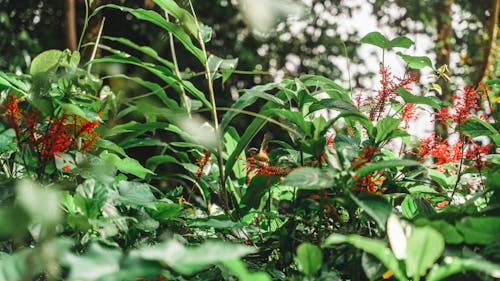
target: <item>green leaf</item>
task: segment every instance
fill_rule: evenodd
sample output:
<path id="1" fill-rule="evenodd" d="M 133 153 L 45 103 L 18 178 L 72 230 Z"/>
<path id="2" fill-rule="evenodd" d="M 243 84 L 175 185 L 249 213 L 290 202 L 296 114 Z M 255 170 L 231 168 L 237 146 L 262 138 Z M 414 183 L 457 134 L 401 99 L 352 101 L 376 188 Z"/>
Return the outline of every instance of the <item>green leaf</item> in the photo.
<path id="1" fill-rule="evenodd" d="M 313 103 L 309 108 L 310 113 L 311 113 L 318 110 L 324 109 L 328 109 L 335 110 L 341 112 L 348 112 L 346 111 L 355 112 L 359 110 L 352 103 L 344 101 L 345 100 L 339 99 L 335 99 L 329 98 L 331 99 L 323 99 L 319 101 Z"/>
<path id="2" fill-rule="evenodd" d="M 362 211 L 366 212 L 370 217 L 372 217 L 382 230 L 385 230 L 388 218 L 392 211 L 392 206 L 386 199 L 381 196 L 366 193 L 360 194 L 357 196 L 351 193 L 350 196 L 356 204 L 360 207 Z"/>
<path id="3" fill-rule="evenodd" d="M 68 266 L 70 270 L 67 279 L 69 281 L 90 281 L 99 280 L 104 277 L 120 271 L 120 260 L 122 256 L 121 250 L 105 248 L 96 243 L 92 243 L 87 251 L 81 256 L 77 256 L 73 254 L 68 254 L 63 257 L 63 263 Z"/>
<path id="4" fill-rule="evenodd" d="M 462 236 L 453 225 L 444 220 L 434 220 L 430 221 L 430 220 L 426 218 L 421 218 L 423 219 L 418 219 L 416 222 L 417 226 L 429 225 L 440 232 L 445 239 L 446 244 L 459 244 L 463 243 L 464 240 Z"/>
<path id="5" fill-rule="evenodd" d="M 419 215 L 429 216 L 435 213 L 433 206 L 424 198 L 420 196 L 415 196 L 407 195 L 403 201 L 401 205 L 403 215 L 408 219 L 412 219 Z"/>
<path id="6" fill-rule="evenodd" d="M 195 18 L 187 11 L 178 6 L 173 0 L 152 0 L 165 11 L 180 21 L 183 26 L 196 38 L 198 38 L 198 25 Z"/>
<path id="7" fill-rule="evenodd" d="M 0 72 L 0 90 L 8 90 L 13 93 L 19 96 L 21 96 L 27 94 L 28 89 L 26 85 L 21 81 L 15 78 L 15 76 L 6 74 L 7 73 Z"/>
<path id="8" fill-rule="evenodd" d="M 426 271 L 433 266 L 435 261 L 439 258 L 444 250 L 445 244 L 444 238 L 438 231 L 431 227 L 426 226 L 424 227 L 416 227 L 408 238 L 407 250 L 406 267 L 407 274 L 416 280 L 425 275 Z"/>
<path id="9" fill-rule="evenodd" d="M 163 222 L 169 221 L 173 218 L 182 210 L 181 206 L 177 204 L 164 202 L 160 201 L 156 201 L 158 202 L 155 202 L 155 206 L 156 210 L 152 210 L 151 212 L 151 216 L 156 220 Z"/>
<path id="10" fill-rule="evenodd" d="M 301 271 L 307 276 L 311 276 L 318 271 L 321 267 L 322 262 L 323 258 L 323 255 L 320 248 L 315 245 L 306 242 L 299 245 L 297 249 L 297 260 L 299 264 Z"/>
<path id="11" fill-rule="evenodd" d="M 108 140 L 101 138 L 99 138 L 96 142 L 96 146 L 103 149 L 108 150 L 110 150 L 119 154 L 124 157 L 128 157 L 126 153 L 122 147 Z"/>
<path id="12" fill-rule="evenodd" d="M 244 205 L 248 208 L 253 208 L 257 209 L 260 206 L 261 200 L 264 194 L 269 191 L 270 187 L 278 182 L 279 178 L 276 176 L 256 176 L 252 178 L 252 179 L 245 193 L 241 198 L 240 205 Z"/>
<path id="13" fill-rule="evenodd" d="M 381 161 L 374 163 L 370 163 L 361 167 L 357 172 L 356 175 L 357 173 L 358 178 L 360 178 L 375 171 L 379 171 L 390 168 L 405 167 L 416 166 L 420 166 L 422 165 L 418 162 L 413 160 L 384 160 L 386 161 Z"/>
<path id="14" fill-rule="evenodd" d="M 30 74 L 34 76 L 54 70 L 59 66 L 64 54 L 63 51 L 57 50 L 47 50 L 36 56 L 33 60 L 30 67 Z"/>
<path id="15" fill-rule="evenodd" d="M 222 83 L 224 83 L 230 76 L 234 71 L 236 68 L 238 62 L 238 58 L 232 59 L 223 59 L 214 55 L 210 55 L 210 56 L 207 61 L 211 75 L 212 79 L 215 79 L 218 71 L 221 72 L 223 79 Z"/>
<path id="16" fill-rule="evenodd" d="M 61 194 L 57 191 L 53 189 L 43 188 L 43 189 L 37 184 L 28 180 L 23 180 L 16 185 L 17 200 L 18 204 L 23 208 L 33 221 L 40 224 L 45 227 L 51 227 L 57 224 L 61 220 L 62 216 L 61 207 L 60 209 Z"/>
<path id="17" fill-rule="evenodd" d="M 307 167 L 303 167 L 294 170 L 288 175 L 284 178 L 281 184 L 283 185 L 287 185 L 296 187 L 300 189 L 308 189 L 313 190 L 332 187 L 333 183 L 333 178 L 324 170 L 317 168 Z"/>
<path id="18" fill-rule="evenodd" d="M 466 271 L 474 271 L 483 272 L 496 279 L 500 279 L 500 265 L 481 258 L 471 258 L 465 259 L 458 257 L 447 256 L 444 258 L 445 262 L 438 267 L 434 267 L 429 273 L 426 277 L 426 281 L 437 281 L 444 280 L 448 277 L 452 275 L 460 273 Z"/>
<path id="19" fill-rule="evenodd" d="M 193 54 L 200 62 L 204 64 L 206 60 L 205 56 L 202 50 L 196 47 L 189 36 L 182 27 L 175 24 L 167 21 L 164 17 L 154 11 L 150 10 L 140 9 L 134 9 L 122 6 L 111 4 L 107 4 L 96 8 L 91 16 L 92 18 L 94 16 L 102 10 L 106 8 L 110 8 L 115 9 L 132 14 L 135 17 L 140 20 L 143 20 L 151 23 L 167 31 L 172 33 L 184 46 L 187 50 Z M 188 28 L 191 33 L 198 39 L 198 34 L 196 26 L 193 26 L 192 22 L 188 19 L 190 15 L 185 13 L 179 14 L 175 13 L 174 17 L 179 16 L 181 17 L 180 21 L 185 19 L 185 23 L 189 23 Z M 186 14 L 186 17 L 182 16 Z"/>
<path id="20" fill-rule="evenodd" d="M 440 109 L 441 108 L 439 104 L 432 99 L 428 97 L 414 95 L 405 89 L 401 87 L 396 90 L 396 91 L 403 99 L 406 103 L 417 104 L 423 104 L 428 105 L 436 109 Z"/>
<path id="21" fill-rule="evenodd" d="M 388 48 L 403 48 L 407 49 L 411 47 L 414 43 L 412 40 L 405 36 L 400 36 L 402 37 L 397 37 L 393 39 L 389 42 Z"/>
<path id="22" fill-rule="evenodd" d="M 397 55 L 401 57 L 408 65 L 410 68 L 417 69 L 422 69 L 426 67 L 428 67 L 433 68 L 432 61 L 426 56 L 414 56 L 406 55 L 400 52 L 397 52 Z"/>
<path id="23" fill-rule="evenodd" d="M 133 207 L 135 208 L 144 207 L 152 209 L 156 209 L 155 203 L 156 199 L 151 190 L 147 184 L 125 181 L 121 181 L 117 184 L 118 194 L 114 199 L 121 204 L 127 206 Z"/>
<path id="24" fill-rule="evenodd" d="M 158 261 L 165 265 L 167 265 L 179 273 L 187 275 L 191 275 L 208 267 L 217 264 L 238 259 L 248 254 L 256 252 L 255 250 L 249 247 L 243 245 L 227 243 L 223 242 L 209 241 L 195 247 L 186 247 L 175 240 L 171 240 L 149 248 L 145 248 L 133 251 L 142 258 L 148 260 Z"/>
<path id="25" fill-rule="evenodd" d="M 490 124 L 482 120 L 475 116 L 473 116 L 468 118 L 463 122 L 459 128 L 461 132 L 466 134 L 470 136 L 470 137 L 487 136 L 492 136 L 497 135 L 499 134 L 497 130 Z"/>
<path id="26" fill-rule="evenodd" d="M 401 119 L 398 119 L 390 117 L 386 117 L 379 121 L 378 122 L 376 126 L 376 132 L 375 143 L 379 143 L 383 141 L 388 140 L 390 135 L 396 130 L 401 122 Z"/>
<path id="27" fill-rule="evenodd" d="M 211 218 L 207 219 L 199 219 L 188 222 L 189 227 L 200 227 L 209 228 L 222 229 L 226 229 L 241 228 L 245 226 L 246 225 L 240 222 L 234 222 L 230 220 L 222 220 Z"/>
<path id="28" fill-rule="evenodd" d="M 149 174 L 156 174 L 150 170 L 145 168 L 136 160 L 132 158 L 127 157 L 122 159 L 115 154 L 107 152 L 108 151 L 104 151 L 100 154 L 100 158 L 107 161 L 113 165 L 122 172 L 131 174 L 143 179 Z"/>
<path id="29" fill-rule="evenodd" d="M 262 272 L 249 272 L 245 265 L 245 263 L 238 259 L 234 259 L 236 260 L 227 261 L 223 262 L 224 267 L 225 267 L 229 270 L 241 281 L 270 281 L 272 280 L 270 276 L 266 273 Z"/>
<path id="30" fill-rule="evenodd" d="M 364 237 L 357 235 L 352 235 L 332 234 L 325 240 L 324 246 L 329 246 L 333 244 L 348 243 L 378 258 L 383 265 L 394 273 L 394 275 L 398 280 L 405 281 L 407 280 L 406 275 L 402 269 L 399 261 L 390 250 L 384 242 L 377 240 Z"/>
<path id="31" fill-rule="evenodd" d="M 382 49 L 386 49 L 389 45 L 389 41 L 385 36 L 378 32 L 370 32 L 361 39 L 360 42 L 366 44 L 374 45 Z"/>
<path id="32" fill-rule="evenodd" d="M 466 217 L 456 223 L 456 228 L 463 236 L 466 243 L 471 244 L 478 244 L 485 245 L 490 243 L 497 239 L 500 232 L 500 217 Z"/>
<path id="33" fill-rule="evenodd" d="M 362 43 L 374 45 L 383 49 L 387 49 L 399 47 L 400 48 L 404 48 L 406 49 L 412 46 L 414 43 L 413 41 L 406 37 L 399 37 L 395 38 L 390 41 L 383 35 L 381 33 L 377 32 L 370 32 L 361 39 L 360 42 Z"/>

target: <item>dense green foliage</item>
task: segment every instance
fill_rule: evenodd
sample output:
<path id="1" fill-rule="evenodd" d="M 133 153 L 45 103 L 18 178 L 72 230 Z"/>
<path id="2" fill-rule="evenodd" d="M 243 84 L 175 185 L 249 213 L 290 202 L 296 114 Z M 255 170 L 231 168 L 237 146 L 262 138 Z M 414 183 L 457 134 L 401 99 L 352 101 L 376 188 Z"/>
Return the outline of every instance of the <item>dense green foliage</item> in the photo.
<path id="1" fill-rule="evenodd" d="M 99 6 L 90 16 L 90 20 L 104 13 L 123 13 L 172 39 L 179 54 L 168 60 L 151 47 L 136 42 L 134 33 L 119 37 L 101 33 L 87 48 L 102 52 L 83 61 L 79 51 L 49 49 L 36 56 L 23 76 L 0 71 L 0 88 L 3 100 L 0 139 L 1 188 L 0 195 L 0 280 L 384 280 L 493 280 L 500 277 L 499 228 L 500 133 L 493 113 L 500 80 L 491 79 L 470 87 L 454 84 L 453 100 L 441 102 L 436 82 L 452 84 L 442 66 L 423 56 L 414 56 L 409 49 L 415 43 L 407 37 L 387 38 L 379 32 L 368 33 L 355 43 L 376 46 L 380 60 L 380 85 L 371 92 L 361 93 L 342 87 L 326 76 L 305 75 L 239 89 L 238 98 L 227 106 L 219 105 L 220 89 L 239 68 L 237 54 L 216 53 L 207 55 L 207 45 L 211 44 L 213 28 L 200 22 L 190 7 L 171 0 L 154 0 L 157 11 L 110 4 Z M 411 68 L 432 70 L 433 83 L 418 90 L 415 76 L 394 74 L 384 62 L 387 55 L 397 56 Z M 416 115 L 430 113 L 431 119 L 447 126 L 449 137 L 410 134 L 412 126 L 422 126 Z M 136 68 L 135 75 L 118 70 L 100 78 L 93 69 Z M 199 64 L 195 70 L 181 70 L 177 64 L 184 59 Z M 122 95 L 124 81 L 138 90 L 136 95 Z"/>

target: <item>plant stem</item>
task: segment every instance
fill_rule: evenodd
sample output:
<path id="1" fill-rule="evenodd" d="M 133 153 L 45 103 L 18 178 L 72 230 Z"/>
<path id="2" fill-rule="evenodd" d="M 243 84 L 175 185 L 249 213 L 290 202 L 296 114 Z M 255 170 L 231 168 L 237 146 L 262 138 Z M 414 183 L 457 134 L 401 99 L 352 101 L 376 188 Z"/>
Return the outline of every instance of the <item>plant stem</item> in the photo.
<path id="1" fill-rule="evenodd" d="M 77 48 L 77 50 L 80 50 L 84 35 L 88 26 L 89 12 L 89 7 L 88 0 L 85 0 L 85 18 L 84 23 L 80 37 Z"/>
<path id="2" fill-rule="evenodd" d="M 181 77 L 178 63 L 177 58 L 175 47 L 173 34 L 170 32 L 168 32 L 169 36 L 169 41 L 172 59 L 175 69 L 175 73 L 179 80 L 181 80 Z M 191 108 L 189 100 L 188 100 L 184 86 L 181 83 L 180 86 L 182 94 L 182 98 L 189 118 L 191 118 Z M 166 11 L 165 13 L 165 17 L 167 21 L 170 21 L 169 15 Z"/>
<path id="3" fill-rule="evenodd" d="M 200 30 L 197 17 L 192 4 L 191 0 L 189 0 L 190 8 L 198 28 L 198 40 L 205 58 L 204 64 L 209 93 L 209 98 L 211 105 L 211 113 L 214 125 L 215 132 L 218 140 L 217 143 L 217 157 L 219 169 L 219 176 L 220 186 L 223 194 L 223 198 L 225 206 L 226 211 L 230 211 L 229 205 L 229 201 L 228 190 L 226 189 L 225 176 L 224 163 L 222 149 L 222 133 L 219 129 L 219 125 L 217 111 L 214 89 L 209 65 L 208 64 L 208 57 L 205 44 L 203 38 L 202 34 Z"/>
<path id="4" fill-rule="evenodd" d="M 95 58 L 97 50 L 102 33 L 103 28 L 105 21 L 105 19 L 107 18 L 103 17 L 101 24 L 95 44 L 90 58 L 89 61 L 91 61 Z M 90 73 L 92 65 L 92 63 L 91 62 L 88 66 L 87 71 L 88 72 Z"/>

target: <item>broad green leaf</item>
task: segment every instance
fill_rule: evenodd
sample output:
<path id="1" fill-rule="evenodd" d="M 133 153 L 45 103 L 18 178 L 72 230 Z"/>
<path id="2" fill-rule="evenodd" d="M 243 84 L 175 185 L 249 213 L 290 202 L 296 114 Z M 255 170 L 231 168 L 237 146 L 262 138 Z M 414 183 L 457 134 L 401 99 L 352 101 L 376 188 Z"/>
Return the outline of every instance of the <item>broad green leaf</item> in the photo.
<path id="1" fill-rule="evenodd" d="M 297 258 L 298 264 L 299 262 L 300 270 L 307 276 L 311 276 L 317 272 L 321 267 L 322 262 L 323 258 L 323 255 L 320 248 L 315 245 L 306 242 L 299 245 L 296 251 Z"/>
<path id="2" fill-rule="evenodd" d="M 433 206 L 424 198 L 420 196 L 415 196 L 407 195 L 403 201 L 401 205 L 403 215 L 408 219 L 412 219 L 419 215 L 429 216 L 435 213 Z"/>
<path id="3" fill-rule="evenodd" d="M 156 201 L 155 204 L 156 210 L 152 210 L 151 212 L 151 216 L 155 219 L 161 222 L 169 221 L 173 218 L 182 210 L 181 206 L 177 204 L 164 202 L 160 201 Z"/>
<path id="4" fill-rule="evenodd" d="M 379 121 L 378 122 L 376 126 L 376 132 L 375 143 L 379 143 L 383 141 L 388 140 L 389 136 L 398 128 L 400 123 L 401 123 L 401 119 L 398 119 L 390 117 L 386 117 Z"/>
<path id="5" fill-rule="evenodd" d="M 374 45 L 382 49 L 386 49 L 389 45 L 389 41 L 385 36 L 378 32 L 370 32 L 362 38 L 361 38 L 360 42 L 366 44 Z"/>
<path id="6" fill-rule="evenodd" d="M 362 43 L 374 45 L 383 49 L 398 48 L 407 48 L 411 47 L 414 43 L 413 41 L 406 37 L 399 37 L 395 38 L 390 41 L 383 35 L 381 33 L 377 32 L 370 32 L 361 39 L 360 42 Z"/>
<path id="7" fill-rule="evenodd" d="M 60 206 L 61 194 L 55 189 L 42 188 L 37 184 L 28 180 L 23 180 L 16 185 L 17 201 L 18 203 L 30 217 L 33 222 L 40 223 L 44 227 L 51 227 L 57 224 L 62 218 L 62 214 Z"/>
<path id="8" fill-rule="evenodd" d="M 373 137 L 373 133 L 374 129 L 372 122 L 364 115 L 359 112 L 354 112 L 350 111 L 352 112 L 342 112 L 330 121 L 329 120 L 328 124 L 333 124 L 341 118 L 351 121 L 355 121 L 359 122 L 366 128 L 367 132 L 370 137 Z M 326 134 L 326 130 L 321 133 Z M 330 127 L 327 124 L 326 128 Z"/>
<path id="9" fill-rule="evenodd" d="M 388 160 L 384 161 L 380 161 L 375 163 L 370 163 L 361 167 L 358 171 L 357 169 L 357 174 L 358 178 L 360 178 L 375 171 L 379 171 L 391 168 L 406 167 L 416 166 L 420 166 L 422 165 L 418 162 L 413 160 Z"/>
<path id="10" fill-rule="evenodd" d="M 351 235 L 333 234 L 328 237 L 324 243 L 324 246 L 329 246 L 334 244 L 347 243 L 351 244 L 356 247 L 376 257 L 384 266 L 392 271 L 397 279 L 401 281 L 407 281 L 406 275 L 403 270 L 399 261 L 390 250 L 385 243 L 379 240 L 372 239 L 364 237 L 357 235 Z"/>
<path id="11" fill-rule="evenodd" d="M 120 271 L 120 261 L 122 257 L 121 251 L 117 249 L 113 249 L 105 248 L 96 243 L 92 243 L 87 251 L 83 255 L 79 256 L 72 254 L 66 254 L 63 259 L 64 264 L 69 267 L 69 275 L 66 280 L 71 281 L 89 281 L 100 280 L 105 277 Z"/>
<path id="12" fill-rule="evenodd" d="M 407 250 L 406 267 L 407 274 L 416 280 L 425 275 L 426 271 L 433 266 L 435 262 L 441 255 L 444 250 L 445 244 L 443 236 L 435 229 L 429 226 L 423 227 L 416 227 L 408 238 Z"/>
<path id="13" fill-rule="evenodd" d="M 57 50 L 47 50 L 36 56 L 31 63 L 30 70 L 30 74 L 34 76 L 54 70 L 59 66 L 63 56 L 63 51 Z"/>
<path id="14" fill-rule="evenodd" d="M 396 90 L 396 91 L 403 99 L 406 103 L 417 104 L 423 104 L 428 105 L 436 109 L 440 109 L 441 108 L 439 104 L 432 99 L 428 97 L 414 95 L 405 89 L 401 87 Z"/>
<path id="15" fill-rule="evenodd" d="M 397 55 L 401 57 L 408 65 L 410 68 L 417 69 L 422 69 L 426 67 L 428 67 L 433 68 L 432 61 L 426 56 L 413 56 L 404 54 L 400 52 L 397 52 Z"/>
<path id="16" fill-rule="evenodd" d="M 317 168 L 307 167 L 303 167 L 294 170 L 288 175 L 285 177 L 281 183 L 283 185 L 287 185 L 296 187 L 300 189 L 306 189 L 315 190 L 319 189 L 328 188 L 333 185 L 333 178 L 324 170 Z"/>
<path id="17" fill-rule="evenodd" d="M 21 81 L 17 79 L 11 75 L 9 75 L 3 72 L 0 72 L 0 90 L 8 90 L 13 93 L 19 96 L 21 96 L 27 94 L 28 89 L 26 85 Z"/>
<path id="18" fill-rule="evenodd" d="M 414 43 L 412 40 L 405 36 L 400 36 L 402 37 L 397 37 L 393 39 L 389 42 L 388 48 L 403 48 L 407 49 L 411 47 Z"/>
<path id="19" fill-rule="evenodd" d="M 482 272 L 496 279 L 500 279 L 500 265 L 481 258 L 464 258 L 449 256 L 444 257 L 444 262 L 440 266 L 432 268 L 428 275 L 426 277 L 426 281 L 435 281 L 446 280 L 447 277 L 466 271 L 475 271 Z"/>
<path id="20" fill-rule="evenodd" d="M 108 151 L 104 151 L 100 154 L 100 158 L 107 161 L 113 165 L 122 172 L 131 174 L 143 179 L 149 174 L 155 174 L 150 170 L 145 168 L 136 160 L 132 158 L 127 157 L 122 159 L 115 154 L 107 152 Z"/>
<path id="21" fill-rule="evenodd" d="M 451 224 L 444 220 L 432 220 L 432 221 L 426 218 L 421 218 L 423 219 L 419 219 L 415 222 L 417 226 L 429 225 L 440 232 L 445 239 L 446 244 L 459 244 L 463 242 L 464 240 L 462 236 L 457 230 L 454 225 Z"/>
<path id="22" fill-rule="evenodd" d="M 309 111 L 312 112 L 323 109 L 327 109 L 334 110 L 341 112 L 355 112 L 359 110 L 351 103 L 345 101 L 341 99 L 333 99 L 329 98 L 331 99 L 323 99 L 314 103 L 309 107 Z"/>
<path id="23" fill-rule="evenodd" d="M 7 148 L 12 144 L 14 139 L 16 138 L 16 134 L 14 129 L 10 128 L 0 133 L 0 153 L 5 151 L 9 149 Z"/>
<path id="24" fill-rule="evenodd" d="M 112 151 L 117 153 L 124 157 L 128 157 L 128 156 L 125 151 L 122 147 L 108 140 L 101 138 L 99 138 L 96 142 L 96 146 L 103 149 Z"/>
<path id="25" fill-rule="evenodd" d="M 187 50 L 193 54 L 201 63 L 205 63 L 206 59 L 204 54 L 202 50 L 195 46 L 189 36 L 182 27 L 175 24 L 167 21 L 164 17 L 152 10 L 136 9 L 126 7 L 112 4 L 108 4 L 99 7 L 95 9 L 91 17 L 96 15 L 97 13 L 106 8 L 110 8 L 115 9 L 132 14 L 135 17 L 140 20 L 143 20 L 151 23 L 167 31 L 172 33 L 184 46 Z M 189 26 L 189 31 L 195 35 L 195 38 L 198 38 L 197 28 L 190 23 Z M 187 22 L 189 22 L 188 17 L 186 15 Z M 184 20 L 181 17 L 180 21 Z"/>
<path id="26" fill-rule="evenodd" d="M 60 105 L 62 109 L 66 114 L 73 115 L 73 114 L 87 119 L 90 119 L 85 113 L 78 105 L 67 103 L 62 103 Z"/>
<path id="27" fill-rule="evenodd" d="M 170 267 L 181 274 L 191 275 L 210 266 L 238 259 L 248 254 L 256 252 L 252 248 L 242 245 L 223 242 L 210 241 L 194 247 L 186 247 L 175 240 L 171 240 L 151 247 L 137 250 L 134 252 L 144 259 L 161 262 L 161 263 Z"/>
<path id="28" fill-rule="evenodd" d="M 457 230 L 461 233 L 464 238 L 465 242 L 469 244 L 476 244 L 485 245 L 490 243 L 497 239 L 500 232 L 500 217 L 493 217 L 465 217 L 461 220 L 455 224 Z"/>
<path id="29" fill-rule="evenodd" d="M 381 196 L 367 193 L 356 195 L 350 193 L 350 196 L 356 204 L 360 207 L 362 211 L 366 212 L 368 215 L 374 219 L 381 229 L 385 230 L 386 226 L 387 220 L 392 211 L 392 206 L 386 199 Z"/>
<path id="30" fill-rule="evenodd" d="M 125 181 L 121 181 L 116 185 L 118 192 L 117 196 L 113 199 L 117 201 L 119 204 L 136 208 L 145 207 L 151 209 L 156 209 L 156 205 L 155 203 L 156 199 L 148 185 L 143 183 Z"/>
<path id="31" fill-rule="evenodd" d="M 461 132 L 466 134 L 470 136 L 470 137 L 487 136 L 492 136 L 499 135 L 498 131 L 490 124 L 478 118 L 478 117 L 473 116 L 468 118 L 463 122 L 459 128 Z"/>

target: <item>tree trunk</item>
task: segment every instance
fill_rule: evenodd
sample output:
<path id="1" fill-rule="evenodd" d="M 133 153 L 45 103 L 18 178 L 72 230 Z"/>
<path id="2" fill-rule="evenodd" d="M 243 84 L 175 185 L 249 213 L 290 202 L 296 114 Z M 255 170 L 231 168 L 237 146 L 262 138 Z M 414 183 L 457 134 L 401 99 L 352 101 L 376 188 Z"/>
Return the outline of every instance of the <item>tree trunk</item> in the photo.
<path id="1" fill-rule="evenodd" d="M 487 30 L 488 36 L 486 44 L 484 49 L 483 54 L 482 60 L 478 69 L 476 77 L 474 77 L 474 85 L 477 85 L 483 78 L 488 76 L 488 70 L 490 66 L 490 61 L 492 53 L 496 39 L 498 27 L 498 22 L 500 6 L 500 0 L 491 0 L 492 2 L 490 17 L 488 24 L 485 24 Z"/>
<path id="2" fill-rule="evenodd" d="M 66 43 L 66 47 L 72 51 L 75 51 L 77 47 L 76 25 L 75 6 L 75 0 L 65 0 L 64 4 L 65 6 L 65 27 Z"/>
<path id="3" fill-rule="evenodd" d="M 440 0 L 434 5 L 437 12 L 437 24 L 436 28 L 437 32 L 437 42 L 436 59 L 437 67 L 444 65 L 450 65 L 450 55 L 454 48 L 453 42 L 452 11 L 452 6 L 455 0 Z M 450 101 L 452 96 L 450 89 L 449 82 L 444 79 L 439 79 L 438 83 L 442 90 L 440 98 L 443 101 Z M 435 129 L 436 135 L 444 138 L 448 136 L 448 127 L 440 122 L 435 122 Z"/>

